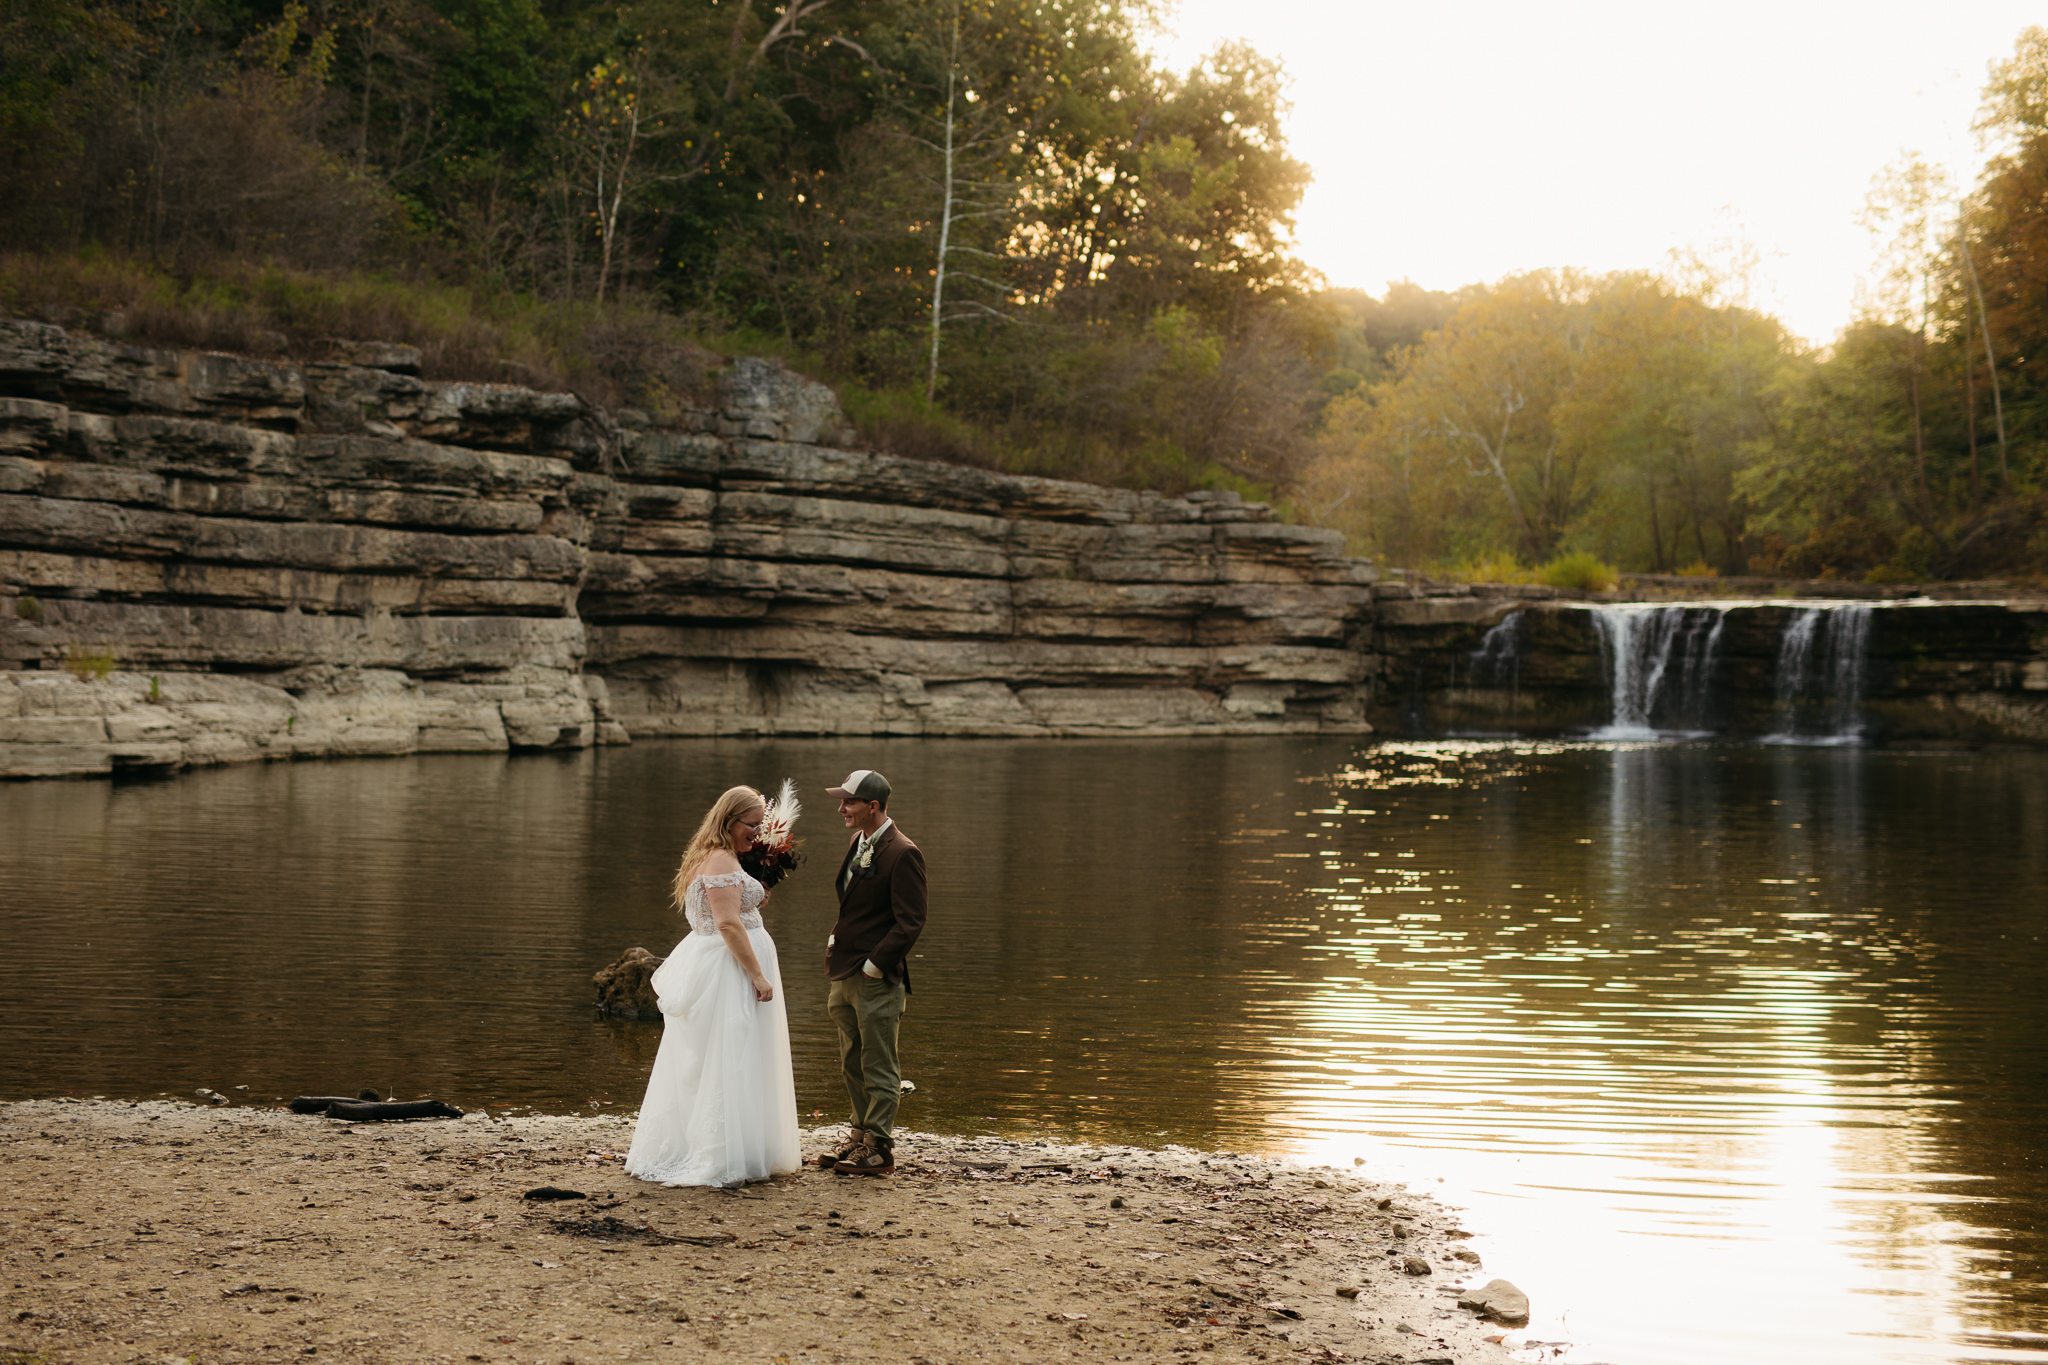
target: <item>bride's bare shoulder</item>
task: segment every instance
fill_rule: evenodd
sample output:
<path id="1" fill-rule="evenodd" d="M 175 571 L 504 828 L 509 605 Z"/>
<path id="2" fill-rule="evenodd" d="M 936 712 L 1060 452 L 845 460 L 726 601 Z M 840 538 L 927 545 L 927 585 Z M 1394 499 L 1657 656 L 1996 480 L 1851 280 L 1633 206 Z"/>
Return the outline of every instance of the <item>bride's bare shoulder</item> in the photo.
<path id="1" fill-rule="evenodd" d="M 736 856 L 728 851 L 720 850 L 708 855 L 696 871 L 699 876 L 715 876 L 726 875 L 738 870 L 740 866 Z"/>

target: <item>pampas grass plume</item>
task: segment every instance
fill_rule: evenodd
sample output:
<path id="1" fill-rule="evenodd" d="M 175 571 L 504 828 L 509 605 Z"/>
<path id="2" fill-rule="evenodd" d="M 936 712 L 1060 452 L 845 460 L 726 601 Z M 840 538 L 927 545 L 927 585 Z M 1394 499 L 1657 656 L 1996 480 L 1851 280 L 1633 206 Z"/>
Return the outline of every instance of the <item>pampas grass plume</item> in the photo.
<path id="1" fill-rule="evenodd" d="M 791 842 L 794 823 L 801 813 L 801 806 L 797 798 L 793 780 L 785 778 L 776 797 L 768 806 L 764 815 L 761 842 L 771 847 L 779 848 Z"/>

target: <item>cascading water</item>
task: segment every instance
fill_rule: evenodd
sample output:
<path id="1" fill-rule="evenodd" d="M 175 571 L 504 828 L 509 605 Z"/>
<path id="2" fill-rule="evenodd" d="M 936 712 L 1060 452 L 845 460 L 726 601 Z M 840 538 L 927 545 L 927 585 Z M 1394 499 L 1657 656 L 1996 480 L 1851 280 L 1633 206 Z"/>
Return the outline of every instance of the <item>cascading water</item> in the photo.
<path id="1" fill-rule="evenodd" d="M 1521 633 L 1526 612 L 1518 610 L 1510 612 L 1482 637 L 1479 648 L 1470 655 L 1471 670 L 1470 679 L 1473 686 L 1490 685 L 1497 688 L 1505 686 L 1518 694 L 1521 662 Z"/>
<path id="2" fill-rule="evenodd" d="M 1494 606 L 1502 615 L 1463 651 L 1415 654 L 1408 724 L 1418 733 L 1429 723 L 1472 726 L 1471 734 L 1521 728 L 1573 729 L 1597 739 L 1634 740 L 1732 733 L 1779 743 L 1855 743 L 1866 733 L 1865 696 L 1870 684 L 1869 647 L 1876 618 L 1871 604 L 1726 601 L 1712 603 L 1561 605 L 1529 609 Z M 1581 623 L 1590 626 L 1599 647 L 1607 694 L 1605 724 L 1600 724 L 1598 681 L 1579 672 L 1586 664 Z M 1560 634 L 1556 624 L 1566 612 L 1574 624 Z"/>
<path id="3" fill-rule="evenodd" d="M 1867 681 L 1867 646 L 1874 610 L 1866 603 L 1801 608 L 1788 624 L 1779 644 L 1774 681 L 1777 728 L 1766 739 L 1773 742 L 1852 743 L 1863 731 L 1861 708 Z"/>
<path id="4" fill-rule="evenodd" d="M 1714 677 L 1719 667 L 1725 607 L 1655 606 L 1630 604 L 1591 608 L 1609 672 L 1612 713 L 1609 725 L 1594 735 L 1601 738 L 1648 738 L 1659 734 L 1659 720 L 1669 729 L 1696 731 L 1706 727 Z"/>

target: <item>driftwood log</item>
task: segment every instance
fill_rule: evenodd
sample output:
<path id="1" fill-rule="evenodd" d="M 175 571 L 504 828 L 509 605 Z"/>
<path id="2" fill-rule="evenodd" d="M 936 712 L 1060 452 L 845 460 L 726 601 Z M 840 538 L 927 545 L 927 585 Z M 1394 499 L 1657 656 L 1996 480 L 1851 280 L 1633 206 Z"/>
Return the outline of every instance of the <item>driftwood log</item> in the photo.
<path id="1" fill-rule="evenodd" d="M 389 1102 L 380 1100 L 375 1093 L 366 1091 L 355 1097 L 323 1096 L 299 1096 L 290 1101 L 289 1108 L 298 1114 L 323 1114 L 332 1118 L 355 1121 L 373 1121 L 436 1118 L 461 1118 L 465 1111 L 438 1101 Z"/>

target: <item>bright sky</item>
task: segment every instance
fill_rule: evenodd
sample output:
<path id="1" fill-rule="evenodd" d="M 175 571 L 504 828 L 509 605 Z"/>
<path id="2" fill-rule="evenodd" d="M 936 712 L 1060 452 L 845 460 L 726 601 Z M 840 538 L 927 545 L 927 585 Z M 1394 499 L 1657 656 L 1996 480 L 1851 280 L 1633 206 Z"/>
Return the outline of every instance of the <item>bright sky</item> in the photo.
<path id="1" fill-rule="evenodd" d="M 1316 173 L 1298 220 L 1301 254 L 1334 284 L 1379 292 L 1393 279 L 1444 289 L 1538 267 L 1658 268 L 1675 247 L 1727 258 L 1731 241 L 1745 241 L 1761 254 L 1753 301 L 1814 341 L 1829 341 L 1853 313 L 1858 275 L 1869 270 L 1873 243 L 1856 221 L 1874 174 L 1908 150 L 1945 165 L 1961 186 L 1972 184 L 1983 159 L 1970 129 L 1990 62 L 2011 57 L 2018 31 L 2048 14 L 2018 0 L 1972 0 L 1952 7 L 1890 0 L 1736 0 L 1718 5 L 1651 3 L 1335 0 L 1183 0 L 1169 58 L 1183 67 L 1224 39 L 1241 38 L 1284 62 L 1293 80 L 1290 146 Z"/>

